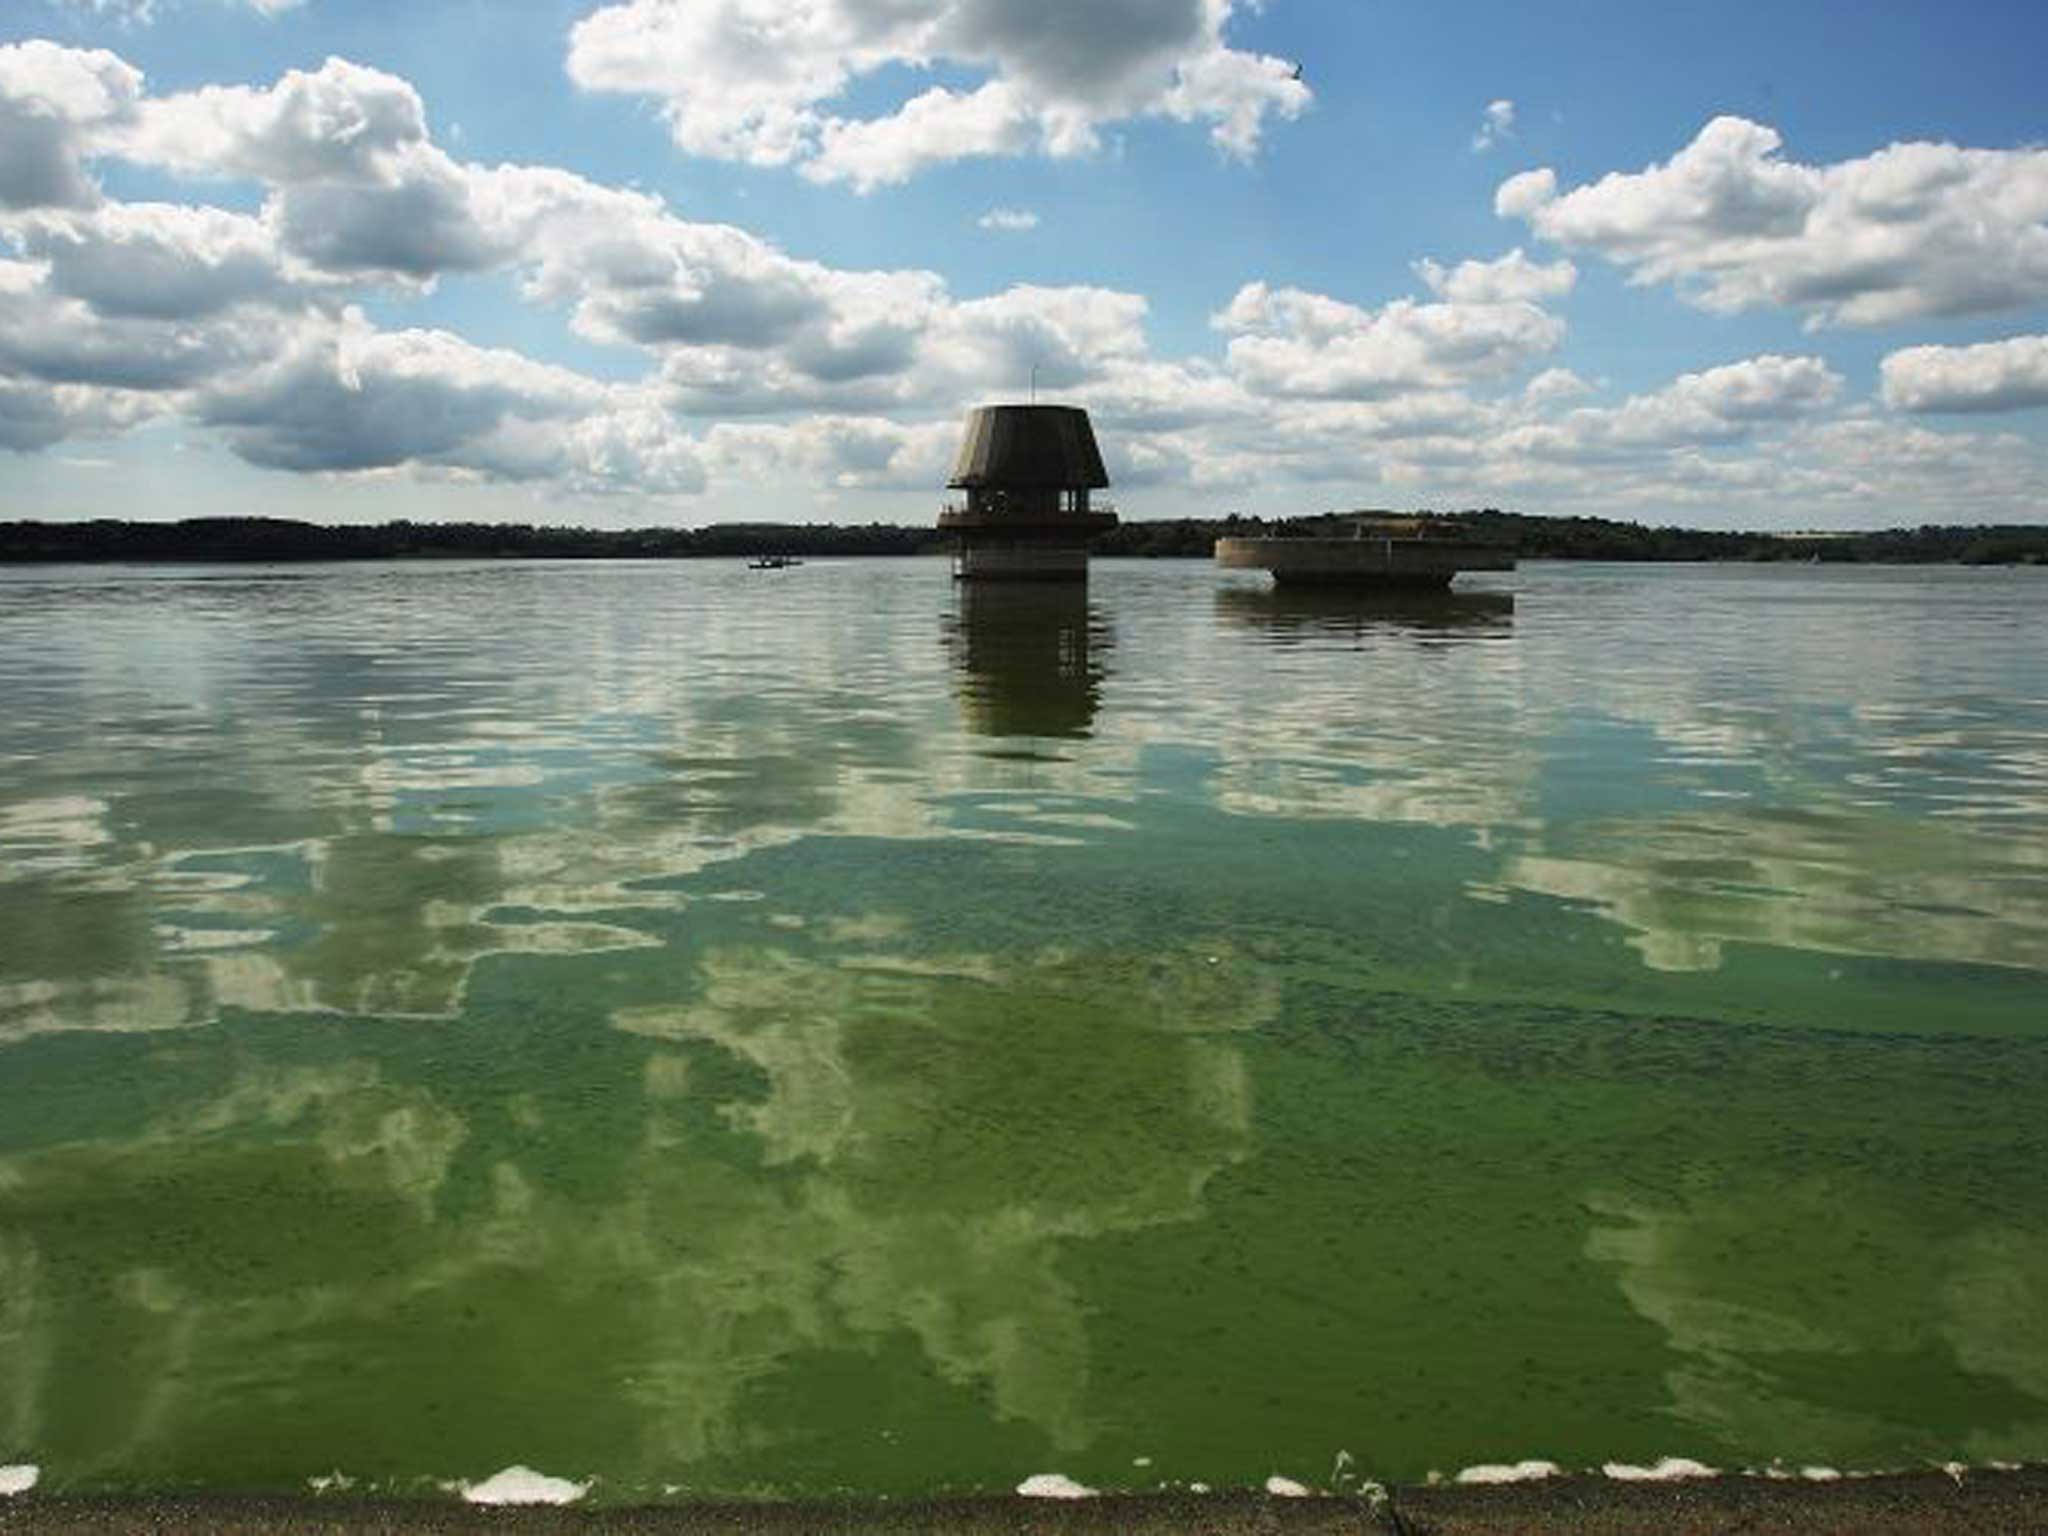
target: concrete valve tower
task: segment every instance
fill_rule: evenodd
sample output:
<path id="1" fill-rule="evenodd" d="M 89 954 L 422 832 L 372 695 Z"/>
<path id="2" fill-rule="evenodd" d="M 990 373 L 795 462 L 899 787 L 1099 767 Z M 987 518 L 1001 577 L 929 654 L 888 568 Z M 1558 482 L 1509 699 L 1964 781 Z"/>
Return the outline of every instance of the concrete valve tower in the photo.
<path id="1" fill-rule="evenodd" d="M 1115 511 L 1090 507 L 1090 493 L 1110 483 L 1085 409 L 1027 403 L 977 407 L 968 416 L 961 445 L 948 486 L 966 492 L 966 504 L 945 506 L 937 522 L 940 530 L 954 535 L 954 575 L 966 579 L 1086 579 L 1088 540 L 1117 523 Z"/>

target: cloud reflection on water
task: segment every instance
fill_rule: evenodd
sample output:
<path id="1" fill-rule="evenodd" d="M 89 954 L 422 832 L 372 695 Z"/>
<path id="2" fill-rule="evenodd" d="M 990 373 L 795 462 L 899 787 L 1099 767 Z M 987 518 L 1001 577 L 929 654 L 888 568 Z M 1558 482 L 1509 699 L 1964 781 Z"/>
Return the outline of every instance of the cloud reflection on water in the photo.
<path id="1" fill-rule="evenodd" d="M 1776 578 L 1679 578 L 1690 613 L 1597 572 L 1523 582 L 1523 598 L 1485 590 L 1417 601 L 1290 593 L 1144 567 L 1101 571 L 1091 585 L 1000 589 L 815 570 L 809 583 L 740 586 L 737 572 L 507 568 L 359 572 L 288 581 L 87 581 L 21 587 L 18 625 L 84 604 L 68 650 L 5 674 L 24 771 L 0 815 L 0 915 L 22 940 L 0 968 L 0 1034 L 189 1026 L 228 1008 L 455 1015 L 477 962 L 496 954 L 593 952 L 650 942 L 643 930 L 686 904 L 673 881 L 811 836 L 988 839 L 1053 848 L 1138 832 L 1148 764 L 1163 748 L 1212 754 L 1199 794 L 1233 817 L 1446 828 L 1499 861 L 1471 894 L 1538 893 L 1608 916 L 1657 969 L 1711 971 L 1728 943 L 2042 967 L 2048 948 L 2048 877 L 2018 832 L 2048 825 L 2048 749 L 2023 700 L 1918 686 L 1928 653 L 1892 642 L 1930 620 L 1893 585 L 1863 583 L 1802 606 Z M 1781 624 L 1782 660 L 1760 674 L 1743 637 Z M 1846 665 L 1852 638 L 1881 641 Z"/>
<path id="2" fill-rule="evenodd" d="M 1278 990 L 1238 957 L 1048 953 L 1027 961 L 903 955 L 897 929 L 867 920 L 805 938 L 803 952 L 756 945 L 707 953 L 697 988 L 675 1004 L 623 1009 L 603 1069 L 607 1178 L 594 1187 L 575 1168 L 592 1153 L 532 1095 L 488 1121 L 368 1057 L 302 1065 L 260 1045 L 225 1086 L 159 1115 L 140 1131 L 0 1157 L 0 1438 L 37 1449 L 72 1480 L 202 1460 L 215 1437 L 287 1480 L 311 1426 L 331 1415 L 348 1430 L 331 1452 L 374 1476 L 417 1470 L 420 1443 L 485 1445 L 503 1460 L 508 1391 L 553 1415 L 588 1408 L 612 1444 L 600 1464 L 651 1480 L 756 1452 L 779 1433 L 749 1396 L 797 1359 L 912 1338 L 944 1379 L 1063 1447 L 1089 1438 L 1086 1306 L 1056 1264 L 1064 1241 L 1197 1219 L 1204 1183 L 1248 1146 L 1248 1084 L 1231 1035 L 1271 1020 Z M 523 1318 L 574 1343 L 574 1373 L 557 1377 L 554 1345 L 514 1358 Z M 492 1408 L 459 1433 L 432 1414 L 440 1382 Z"/>
<path id="3" fill-rule="evenodd" d="M 1589 1236 L 1588 1257 L 1615 1267 L 1619 1288 L 1636 1311 L 1660 1327 L 1676 1359 L 1666 1374 L 1671 1414 L 1736 1446 L 1777 1446 L 1781 1455 L 1863 1470 L 1886 1467 L 1902 1443 L 1918 1443 L 1929 1461 L 1954 1457 L 1960 1444 L 1976 1462 L 2030 1456 L 2048 1433 L 2048 1333 L 2041 1328 L 2048 1234 L 1979 1224 L 1935 1241 L 1900 1203 L 1855 1177 L 1816 1177 L 1749 1191 L 1693 1192 L 1689 1198 L 1652 1202 L 1596 1194 L 1588 1203 L 1603 1223 Z M 1901 1376 L 1918 1384 L 1910 1403 L 1877 1383 L 1857 1385 L 1865 1374 Z"/>
<path id="4" fill-rule="evenodd" d="M 1578 829 L 1569 841 L 1577 856 L 1528 851 L 1506 859 L 1500 886 L 1582 903 L 1628 929 L 1645 966 L 1668 971 L 1713 971 L 1731 942 L 1873 957 L 1989 964 L 2048 971 L 2048 847 L 1961 825 L 1840 811 L 1791 814 L 1757 811 L 1693 812 L 1647 821 L 1604 822 Z"/>
<path id="5" fill-rule="evenodd" d="M 923 569 L 819 564 L 769 588 L 722 569 L 358 571 L 247 587 L 168 580 L 116 602 L 80 576 L 31 614 L 0 608 L 0 695 L 16 703 L 0 832 L 0 1032 L 22 1062 L 108 1061 L 154 1089 L 130 1114 L 63 1120 L 92 1094 L 34 1102 L 0 1168 L 0 1432 L 75 1475 L 183 1477 L 222 1446 L 293 1474 L 322 1435 L 368 1466 L 414 1471 L 428 1442 L 478 1476 L 544 1441 L 591 1466 L 759 1470 L 804 1416 L 867 1425 L 834 1360 L 880 1375 L 901 1357 L 935 1420 L 975 1418 L 978 1454 L 1085 1444 L 1096 1432 L 1090 1296 L 1064 1258 L 1092 1240 L 1200 1226 L 1227 1171 L 1302 1134 L 1282 1108 L 1261 1127 L 1249 1057 L 1284 1075 L 1299 1053 L 1384 1033 L 1392 995 L 1509 997 L 1459 1059 L 1505 1060 L 1499 1125 L 1475 1126 L 1424 1030 L 1412 1085 L 1427 1114 L 1368 1176 L 1398 1189 L 1419 1145 L 1496 1136 L 1495 1167 L 1519 1166 L 1510 1112 L 1573 1130 L 1637 1102 L 1625 1016 L 1592 1070 L 1534 1083 L 1516 1049 L 1546 1018 L 1568 1042 L 1590 995 L 1683 1015 L 1739 1055 L 1731 1014 L 1853 1031 L 1885 981 L 1852 977 L 1823 1007 L 1717 974 L 1725 944 L 2047 968 L 2045 703 L 2020 690 L 2029 640 L 1930 654 L 1921 599 L 1839 583 L 1811 602 L 1761 576 L 1526 572 L 1512 606 L 1453 599 L 1452 621 L 1277 599 L 1181 566 L 1099 568 L 1087 590 L 985 602 Z M 1596 1208 L 1593 1254 L 1683 1357 L 1666 1384 L 1691 1421 L 1738 1439 L 1798 1432 L 1848 1446 L 1886 1431 L 1789 1374 L 1789 1357 L 1877 1360 L 1902 1336 L 2019 1395 L 2041 1396 L 2024 1167 L 1995 1167 L 1971 1196 L 1996 1214 L 1945 1233 L 1903 1310 L 1885 1295 L 1839 1320 L 1825 1292 L 1757 1299 L 1710 1256 L 1783 1226 L 1766 1201 L 1635 1190 Z M 2036 1407 L 2007 1398 L 1958 1422 L 1985 1448 L 2041 1442 Z M 1917 1230 L 1857 1185 L 1787 1197 L 1824 1234 L 1830 1201 Z M 1393 1113 L 1369 1080 L 1319 1082 L 1363 1132 Z M 1682 1109 L 1662 1140 L 1757 1167 Z M 1378 1237 L 1330 1223 L 1330 1253 L 1383 1269 Z M 1408 1213 L 1433 1240 L 1466 1216 L 1453 1199 Z M 213 1021 L 206 1035 L 130 1042 L 113 1034 Z M 1287 1241 L 1230 1263 L 1288 1268 Z M 1627 1342 L 1613 1297 L 1588 1327 Z"/>

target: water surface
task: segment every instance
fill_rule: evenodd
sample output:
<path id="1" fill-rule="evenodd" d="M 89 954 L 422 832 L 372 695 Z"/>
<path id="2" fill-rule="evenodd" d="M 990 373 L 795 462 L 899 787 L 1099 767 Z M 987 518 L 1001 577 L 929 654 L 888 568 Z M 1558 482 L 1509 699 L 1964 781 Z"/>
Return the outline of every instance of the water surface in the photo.
<path id="1" fill-rule="evenodd" d="M 1529 566 L 1442 603 L 1290 599 L 1202 564 L 1099 562 L 1087 590 L 955 589 L 941 562 L 845 562 L 750 574 L 734 563 L 17 569 L 0 574 L 0 1462 L 35 1462 L 51 1487 L 295 1487 L 330 1472 L 403 1491 L 528 1463 L 618 1500 L 713 1491 L 875 1494 L 1001 1488 L 1050 1470 L 1102 1487 L 1402 1478 L 1521 1458 L 1879 1467 L 2048 1456 L 2048 572 Z"/>

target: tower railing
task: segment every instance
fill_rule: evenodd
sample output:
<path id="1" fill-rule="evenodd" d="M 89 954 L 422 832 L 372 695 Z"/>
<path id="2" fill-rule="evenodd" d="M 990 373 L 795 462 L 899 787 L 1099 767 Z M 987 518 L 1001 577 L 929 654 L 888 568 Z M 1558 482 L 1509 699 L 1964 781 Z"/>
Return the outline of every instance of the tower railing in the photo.
<path id="1" fill-rule="evenodd" d="M 1115 518 L 1118 509 L 1112 502 L 1092 499 L 1086 510 L 1064 507 L 1049 509 L 1015 510 L 974 509 L 963 503 L 949 502 L 942 505 L 939 514 L 939 526 L 943 527 L 968 522 L 998 522 L 1006 520 L 1021 522 L 1040 522 L 1093 521 L 1105 515 Z"/>

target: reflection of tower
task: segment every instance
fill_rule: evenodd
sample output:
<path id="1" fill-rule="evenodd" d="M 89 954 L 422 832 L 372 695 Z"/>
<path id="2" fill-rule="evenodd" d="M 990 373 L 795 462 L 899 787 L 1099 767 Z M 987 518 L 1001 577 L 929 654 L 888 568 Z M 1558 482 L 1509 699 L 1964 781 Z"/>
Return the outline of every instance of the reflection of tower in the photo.
<path id="1" fill-rule="evenodd" d="M 1099 614 L 1089 607 L 1085 587 L 1063 584 L 1022 586 L 973 584 L 962 587 L 949 636 L 966 725 L 974 733 L 995 736 L 1080 737 L 1090 734 L 1112 634 Z"/>
<path id="2" fill-rule="evenodd" d="M 966 491 L 965 505 L 948 505 L 940 514 L 938 528 L 955 536 L 954 575 L 965 579 L 1086 579 L 1088 539 L 1117 523 L 1114 511 L 1090 507 L 1090 491 L 1108 486 L 1107 475 L 1086 411 L 1074 407 L 1007 404 L 975 408 L 968 417 L 949 487 Z"/>

